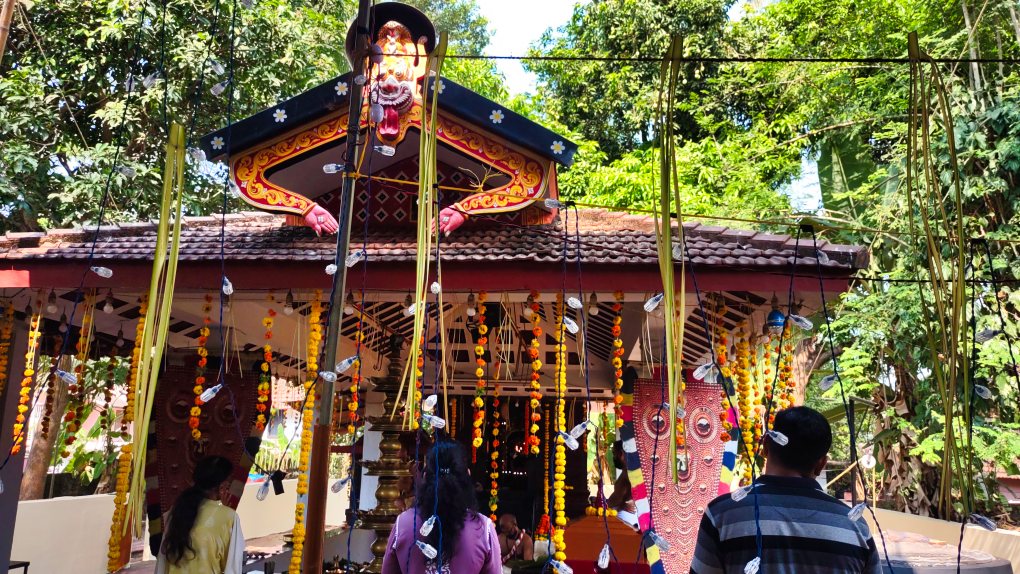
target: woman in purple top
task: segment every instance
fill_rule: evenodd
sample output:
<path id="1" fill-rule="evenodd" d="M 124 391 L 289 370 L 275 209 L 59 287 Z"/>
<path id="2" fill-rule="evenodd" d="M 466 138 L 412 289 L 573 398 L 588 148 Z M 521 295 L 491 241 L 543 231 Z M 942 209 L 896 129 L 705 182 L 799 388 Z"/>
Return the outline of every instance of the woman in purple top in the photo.
<path id="1" fill-rule="evenodd" d="M 440 436 L 437 430 L 437 440 L 426 456 L 414 507 L 399 515 L 389 537 L 383 563 L 382 574 L 501 574 L 498 537 L 493 522 L 477 512 L 474 486 L 470 477 L 463 446 Z M 422 526 L 433 518 L 431 531 Z M 434 554 L 436 558 L 431 558 L 426 554 Z"/>

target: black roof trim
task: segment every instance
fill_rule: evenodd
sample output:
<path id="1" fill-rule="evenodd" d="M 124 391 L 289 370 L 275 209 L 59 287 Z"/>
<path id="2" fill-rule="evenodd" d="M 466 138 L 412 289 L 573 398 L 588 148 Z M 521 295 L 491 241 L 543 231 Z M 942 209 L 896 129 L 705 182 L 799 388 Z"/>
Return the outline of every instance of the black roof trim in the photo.
<path id="1" fill-rule="evenodd" d="M 202 137 L 199 144 L 210 160 L 224 159 L 229 153 L 228 141 L 233 140 L 233 147 L 238 153 L 334 112 L 348 105 L 348 95 L 353 86 L 351 73 L 346 73 L 298 95 L 237 122 L 228 128 L 223 128 Z M 447 78 L 440 78 L 440 108 L 474 125 L 563 165 L 570 166 L 578 146 L 552 131 L 505 107 L 490 100 Z"/>

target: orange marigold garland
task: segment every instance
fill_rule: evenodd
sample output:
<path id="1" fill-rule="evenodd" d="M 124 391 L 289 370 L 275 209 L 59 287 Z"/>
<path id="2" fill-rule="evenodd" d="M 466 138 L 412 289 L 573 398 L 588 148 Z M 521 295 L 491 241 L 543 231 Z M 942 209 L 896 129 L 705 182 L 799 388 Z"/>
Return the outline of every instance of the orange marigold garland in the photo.
<path id="1" fill-rule="evenodd" d="M 3 321 L 0 325 L 0 396 L 2 396 L 8 380 L 8 373 L 7 368 L 9 363 L 10 349 L 12 337 L 14 320 L 14 308 L 13 303 L 8 303 L 4 312 Z"/>
<path id="2" fill-rule="evenodd" d="M 484 424 L 485 407 L 484 403 L 487 387 L 486 369 L 487 363 L 485 358 L 488 328 L 485 317 L 487 293 L 483 291 L 478 294 L 476 306 L 477 328 L 478 335 L 475 341 L 474 353 L 476 358 L 476 382 L 475 395 L 473 400 L 472 463 L 477 461 L 477 451 L 482 445 L 484 441 L 482 428 Z"/>
<path id="3" fill-rule="evenodd" d="M 26 417 L 29 408 L 28 404 L 31 399 L 32 387 L 35 380 L 35 364 L 40 328 L 41 316 L 38 312 L 32 315 L 28 337 L 28 342 L 25 355 L 25 363 L 19 396 L 19 403 L 17 407 L 17 414 L 12 428 L 13 442 L 10 453 L 13 455 L 19 453 L 24 440 Z M 35 308 L 40 309 L 39 304 Z"/>
<path id="4" fill-rule="evenodd" d="M 623 398 L 622 393 L 623 380 L 622 361 L 624 350 L 622 338 L 622 318 L 624 294 L 621 290 L 614 293 L 615 302 L 612 308 L 615 314 L 611 331 L 613 338 L 613 355 L 615 359 L 621 359 L 620 367 L 615 367 L 615 360 L 614 361 L 614 373 L 613 400 L 616 428 L 622 427 L 624 422 L 623 418 L 622 407 Z"/>
<path id="5" fill-rule="evenodd" d="M 122 446 L 117 461 L 117 472 L 115 486 L 114 511 L 108 548 L 108 572 L 116 572 L 126 564 L 126 559 L 121 556 L 121 544 L 125 530 L 124 523 L 127 512 L 127 492 L 129 488 L 132 462 L 132 444 L 129 437 L 127 443 Z M 142 337 L 148 308 L 147 297 L 143 296 L 139 303 L 139 314 L 129 373 L 127 378 L 126 403 L 121 425 L 121 432 L 126 434 L 134 419 L 135 396 L 137 391 L 138 365 L 141 354 Z"/>
<path id="6" fill-rule="evenodd" d="M 306 365 L 305 397 L 302 415 L 302 429 L 298 463 L 299 475 L 297 481 L 296 491 L 299 497 L 308 493 L 308 464 L 312 439 L 312 427 L 315 401 L 313 396 L 315 384 L 318 377 L 318 355 L 322 339 L 321 315 L 323 310 L 321 290 L 316 290 L 310 306 L 309 321 L 309 332 Z M 289 568 L 289 574 L 300 574 L 305 536 L 304 518 L 305 504 L 299 501 L 295 506 L 295 523 L 292 533 L 292 556 Z"/>
<path id="7" fill-rule="evenodd" d="M 79 335 L 76 347 L 75 382 L 68 385 L 68 392 L 71 398 L 69 409 L 65 416 L 66 423 L 65 428 L 66 434 L 65 443 L 59 456 L 66 459 L 71 455 L 68 449 L 77 439 L 76 434 L 84 423 L 86 398 L 85 383 L 85 371 L 91 344 L 92 324 L 95 308 L 95 296 L 94 291 L 86 295 Z"/>
<path id="8" fill-rule="evenodd" d="M 528 350 L 532 370 L 531 379 L 530 405 L 531 409 L 531 424 L 529 428 L 527 439 L 531 454 L 536 455 L 540 454 L 540 441 L 538 434 L 541 417 L 541 402 L 542 398 L 540 382 L 542 363 L 539 357 L 539 353 L 543 332 L 539 324 L 541 318 L 539 313 L 540 307 L 538 300 L 539 295 L 538 291 L 532 291 L 528 298 L 527 304 L 530 311 L 530 318 L 533 324 L 532 331 L 532 338 Z"/>
<path id="9" fill-rule="evenodd" d="M 723 323 L 723 318 L 727 312 L 727 307 L 723 304 L 716 309 L 715 340 L 715 348 L 716 360 L 723 380 L 732 380 L 732 371 L 728 363 L 728 336 Z M 733 428 L 728 416 L 730 400 L 727 391 L 724 389 L 720 391 L 721 400 L 720 419 L 724 430 L 720 434 L 720 441 L 725 442 L 730 441 Z"/>
<path id="10" fill-rule="evenodd" d="M 48 439 L 51 426 L 52 417 L 56 396 L 57 386 L 56 371 L 60 357 L 59 351 L 62 341 L 61 337 L 55 336 L 52 343 L 48 382 L 46 386 L 46 393 L 43 414 L 40 420 L 40 437 L 44 439 Z"/>
<path id="11" fill-rule="evenodd" d="M 359 308 L 357 310 L 358 319 L 354 336 L 355 346 L 355 359 L 351 366 L 353 370 L 351 377 L 351 383 L 349 388 L 350 394 L 350 399 L 347 406 L 348 414 L 348 422 L 347 429 L 348 433 L 354 436 L 356 432 L 360 418 L 358 412 L 360 401 L 359 393 L 362 380 L 361 372 L 362 374 L 360 354 L 365 341 L 364 326 L 364 314 L 363 309 Z"/>
<path id="12" fill-rule="evenodd" d="M 743 476 L 744 482 L 749 484 L 753 475 L 752 467 L 754 463 L 752 455 L 754 448 L 754 419 L 753 412 L 754 390 L 752 386 L 750 345 L 745 322 L 738 326 L 736 334 L 736 379 L 739 415 L 740 435 L 745 447 L 738 450 L 743 460 Z"/>
<path id="13" fill-rule="evenodd" d="M 196 368 L 196 372 L 193 389 L 194 402 L 191 408 L 188 425 L 193 440 L 199 440 L 202 434 L 200 429 L 202 400 L 201 396 L 205 389 L 206 381 L 205 373 L 208 360 L 208 353 L 207 344 L 210 333 L 212 298 L 211 294 L 205 294 L 202 310 L 203 314 L 203 325 L 198 334 L 196 353 L 198 357 Z"/>

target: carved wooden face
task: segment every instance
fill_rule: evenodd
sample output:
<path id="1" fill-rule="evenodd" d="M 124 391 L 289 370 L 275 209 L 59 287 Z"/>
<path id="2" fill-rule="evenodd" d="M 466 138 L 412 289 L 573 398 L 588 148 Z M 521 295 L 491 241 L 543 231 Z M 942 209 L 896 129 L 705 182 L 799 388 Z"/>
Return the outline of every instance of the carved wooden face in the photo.
<path id="1" fill-rule="evenodd" d="M 376 45 L 382 50 L 382 62 L 376 66 L 376 72 L 371 86 L 370 103 L 382 105 L 384 118 L 379 122 L 377 133 L 383 139 L 391 140 L 399 138 L 402 132 L 401 123 L 402 118 L 416 103 L 420 103 L 421 96 L 418 81 L 424 71 L 424 47 L 415 44 L 408 29 L 398 22 L 389 21 L 379 31 Z"/>

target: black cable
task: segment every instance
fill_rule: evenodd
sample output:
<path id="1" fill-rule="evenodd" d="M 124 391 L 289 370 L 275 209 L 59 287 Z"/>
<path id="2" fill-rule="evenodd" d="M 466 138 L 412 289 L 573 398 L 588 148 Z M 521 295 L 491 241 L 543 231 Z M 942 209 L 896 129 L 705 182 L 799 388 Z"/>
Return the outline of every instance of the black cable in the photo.
<path id="1" fill-rule="evenodd" d="M 692 63 L 850 63 L 873 64 L 910 64 L 915 61 L 907 57 L 864 57 L 860 58 L 844 57 L 780 57 L 746 56 L 713 57 L 708 56 L 684 56 L 678 61 Z M 602 56 L 591 54 L 572 56 L 528 55 L 524 56 L 506 55 L 486 55 L 482 54 L 462 55 L 451 54 L 445 57 L 452 59 L 475 60 L 549 61 L 556 62 L 632 62 L 661 64 L 665 59 L 661 56 Z M 926 62 L 944 64 L 995 63 L 1007 64 L 1020 64 L 1020 59 L 1006 58 L 935 58 L 928 56 L 921 60 Z"/>

